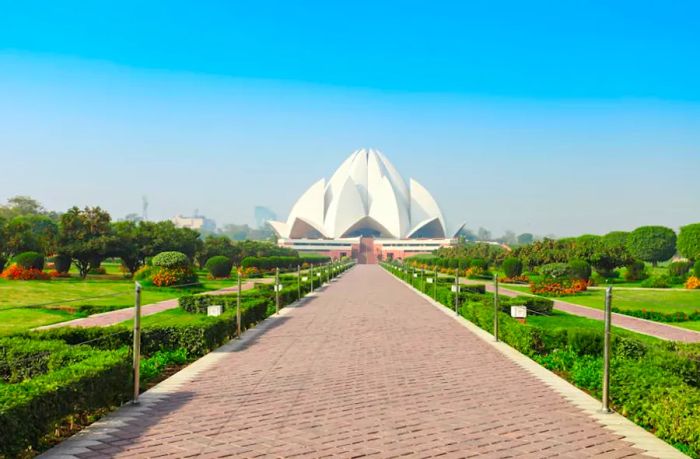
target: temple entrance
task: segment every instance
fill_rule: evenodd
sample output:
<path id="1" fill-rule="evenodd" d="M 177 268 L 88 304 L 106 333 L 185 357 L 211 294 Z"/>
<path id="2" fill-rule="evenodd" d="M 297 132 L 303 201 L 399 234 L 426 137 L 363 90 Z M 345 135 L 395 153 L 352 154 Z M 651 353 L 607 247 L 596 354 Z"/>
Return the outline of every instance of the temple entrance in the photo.
<path id="1" fill-rule="evenodd" d="M 361 237 L 360 242 L 358 257 L 358 264 L 377 264 L 377 259 L 376 255 L 374 251 L 374 238 L 370 237 Z"/>

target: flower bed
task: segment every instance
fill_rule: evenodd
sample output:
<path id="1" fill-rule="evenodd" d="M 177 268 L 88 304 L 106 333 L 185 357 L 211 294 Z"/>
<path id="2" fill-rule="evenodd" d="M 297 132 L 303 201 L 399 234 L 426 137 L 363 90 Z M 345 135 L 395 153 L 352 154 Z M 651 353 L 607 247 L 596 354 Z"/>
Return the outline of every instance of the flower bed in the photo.
<path id="1" fill-rule="evenodd" d="M 573 295 L 587 290 L 588 284 L 587 280 L 577 279 L 565 279 L 546 278 L 541 280 L 530 283 L 530 291 L 535 294 L 546 296 L 560 296 Z"/>
<path id="2" fill-rule="evenodd" d="M 5 279 L 12 280 L 50 280 L 51 276 L 43 271 L 35 268 L 23 268 L 17 264 L 13 264 L 5 269 L 0 276 Z"/>

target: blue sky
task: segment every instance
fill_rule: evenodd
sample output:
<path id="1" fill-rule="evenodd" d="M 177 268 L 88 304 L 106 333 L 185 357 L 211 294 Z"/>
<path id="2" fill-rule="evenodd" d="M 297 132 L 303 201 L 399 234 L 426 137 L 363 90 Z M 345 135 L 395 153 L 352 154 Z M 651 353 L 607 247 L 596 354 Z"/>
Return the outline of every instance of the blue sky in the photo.
<path id="1" fill-rule="evenodd" d="M 472 227 L 563 235 L 624 229 L 651 223 L 675 227 L 700 220 L 700 198 L 697 179 L 700 166 L 700 50 L 699 5 L 685 2 L 318 2 L 5 2 L 0 20 L 0 198 L 29 193 L 54 209 L 100 204 L 118 217 L 139 210 L 141 195 L 149 196 L 152 217 L 163 218 L 197 209 L 221 222 L 252 222 L 253 206 L 263 203 L 284 216 L 297 196 L 317 178 L 327 176 L 357 147 L 381 148 L 405 176 L 413 176 L 434 193 L 451 225 L 465 221 Z"/>

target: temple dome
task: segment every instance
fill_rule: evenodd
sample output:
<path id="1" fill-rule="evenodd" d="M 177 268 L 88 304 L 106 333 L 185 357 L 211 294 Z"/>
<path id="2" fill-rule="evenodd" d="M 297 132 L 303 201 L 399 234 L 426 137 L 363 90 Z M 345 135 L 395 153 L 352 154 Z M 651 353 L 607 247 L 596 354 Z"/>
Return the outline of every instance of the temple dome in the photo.
<path id="1" fill-rule="evenodd" d="M 328 181 L 322 179 L 314 183 L 295 203 L 286 222 L 273 221 L 269 222 L 280 237 L 289 239 L 320 238 L 335 239 L 362 236 L 402 239 L 409 238 L 446 238 L 445 222 L 439 207 L 428 191 L 414 179 L 410 179 L 408 186 L 396 169 L 381 152 L 371 149 L 361 149 L 353 153 L 345 160 Z"/>

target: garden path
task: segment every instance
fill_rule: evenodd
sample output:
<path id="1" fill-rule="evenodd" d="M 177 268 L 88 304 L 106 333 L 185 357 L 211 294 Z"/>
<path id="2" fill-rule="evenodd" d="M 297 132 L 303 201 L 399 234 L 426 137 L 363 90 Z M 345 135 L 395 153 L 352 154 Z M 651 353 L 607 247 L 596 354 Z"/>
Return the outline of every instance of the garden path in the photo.
<path id="1" fill-rule="evenodd" d="M 86 317 L 52 324 L 36 328 L 36 330 L 48 329 L 68 326 L 71 327 L 91 327 L 96 326 L 103 327 L 117 324 L 134 318 L 134 308 L 125 308 L 117 310 L 96 314 Z M 178 299 L 174 298 L 156 303 L 146 305 L 142 305 L 142 316 L 147 316 L 178 307 Z M 241 291 L 253 289 L 255 282 L 271 283 L 274 282 L 273 278 L 258 278 L 241 284 Z M 217 290 L 205 292 L 203 293 L 209 295 L 218 295 L 234 293 L 237 291 L 237 286 L 233 286 Z"/>
<path id="2" fill-rule="evenodd" d="M 686 342 L 700 342 L 700 332 L 698 332 L 644 319 L 638 318 L 623 314 L 612 313 L 612 324 L 617 327 L 667 340 Z M 597 320 L 604 320 L 604 311 L 559 300 L 554 300 L 554 309 L 566 312 L 570 314 Z M 512 297 L 520 295 L 527 295 L 527 293 L 516 291 L 500 286 L 499 293 Z M 493 292 L 494 288 L 492 284 L 487 283 L 486 286 L 487 291 Z"/>
<path id="3" fill-rule="evenodd" d="M 642 445 L 654 445 L 656 457 L 682 457 L 675 450 L 634 425 L 631 434 L 623 434 L 615 427 L 629 422 L 615 414 L 595 415 L 581 406 L 580 399 L 600 404 L 545 370 L 501 343 L 496 343 L 446 309 L 433 304 L 376 265 L 358 265 L 324 288 L 244 333 L 243 340 L 230 342 L 142 395 L 140 405 L 127 405 L 41 456 L 49 458 L 142 457 L 364 457 L 520 457 L 647 457 Z M 577 395 L 564 397 L 557 384 L 571 388 Z M 549 381 L 527 365 L 534 365 L 558 382 Z"/>

